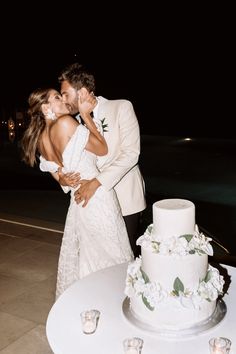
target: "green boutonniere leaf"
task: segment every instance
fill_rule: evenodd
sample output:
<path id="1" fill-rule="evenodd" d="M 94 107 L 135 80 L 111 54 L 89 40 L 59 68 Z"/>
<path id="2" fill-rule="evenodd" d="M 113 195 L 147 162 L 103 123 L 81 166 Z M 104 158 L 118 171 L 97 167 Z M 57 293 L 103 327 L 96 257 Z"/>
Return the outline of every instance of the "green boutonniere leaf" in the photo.
<path id="1" fill-rule="evenodd" d="M 108 132 L 108 128 L 107 130 L 108 127 L 108 124 L 105 123 L 105 119 L 107 118 L 105 118 L 101 119 L 101 120 L 103 132 Z"/>

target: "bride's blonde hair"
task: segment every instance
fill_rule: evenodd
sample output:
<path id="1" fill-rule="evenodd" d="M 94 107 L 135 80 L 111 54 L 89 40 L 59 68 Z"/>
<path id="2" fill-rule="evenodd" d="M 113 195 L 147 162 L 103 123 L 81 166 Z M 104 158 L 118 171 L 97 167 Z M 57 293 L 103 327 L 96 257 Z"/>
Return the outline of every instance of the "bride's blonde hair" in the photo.
<path id="1" fill-rule="evenodd" d="M 22 158 L 24 162 L 32 167 L 36 164 L 37 160 L 38 143 L 42 132 L 44 129 L 46 124 L 45 121 L 45 117 L 42 111 L 42 104 L 47 103 L 50 95 L 50 92 L 54 89 L 50 88 L 45 89 L 39 88 L 41 89 L 37 89 L 30 94 L 28 101 L 29 107 L 27 112 L 30 118 L 30 122 L 25 132 L 21 141 L 22 154 Z"/>

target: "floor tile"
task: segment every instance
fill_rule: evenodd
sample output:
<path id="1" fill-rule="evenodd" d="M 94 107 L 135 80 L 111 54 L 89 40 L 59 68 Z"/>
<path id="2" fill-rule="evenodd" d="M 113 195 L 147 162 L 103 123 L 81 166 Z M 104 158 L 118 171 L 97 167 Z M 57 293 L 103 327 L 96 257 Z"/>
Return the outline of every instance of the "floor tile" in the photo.
<path id="1" fill-rule="evenodd" d="M 0 265 L 0 274 L 5 275 L 11 276 L 16 278 L 28 281 L 41 281 L 46 279 L 52 275 L 56 273 L 58 261 L 59 247 L 56 250 L 56 246 L 52 245 L 47 245 L 29 251 L 23 255 L 17 257 L 6 261 Z"/>
<path id="2" fill-rule="evenodd" d="M 4 349 L 0 351 L 0 354 L 53 354 L 48 343 L 45 332 L 45 326 L 38 326 L 33 329 L 14 342 L 10 345 Z"/>
<path id="3" fill-rule="evenodd" d="M 54 274 L 54 275 L 40 282 L 37 282 L 33 285 L 27 289 L 27 293 L 33 297 L 34 295 L 36 299 L 37 295 L 38 296 L 45 299 L 45 303 L 47 301 L 51 303 L 53 303 L 55 299 L 56 283 L 56 274 Z"/>
<path id="4" fill-rule="evenodd" d="M 0 310 L 9 314 L 35 322 L 39 324 L 45 324 L 47 319 L 48 314 L 54 302 L 54 297 L 51 298 L 50 301 L 45 297 L 40 296 L 36 291 L 29 290 L 20 295 L 17 296 L 13 299 L 6 302 L 0 306 Z"/>
<path id="5" fill-rule="evenodd" d="M 35 283 L 36 282 L 19 280 L 5 275 L 0 275 L 0 307 L 6 302 L 12 300 L 19 295 L 22 294 L 29 289 L 35 284 Z"/>
<path id="6" fill-rule="evenodd" d="M 0 313 L 0 349 L 4 348 L 19 338 L 30 330 L 36 326 L 37 325 L 33 321 L 29 321 L 7 313 L 1 312 Z M 17 350 L 16 352 L 11 352 L 11 354 L 14 353 L 18 354 Z"/>
<path id="7" fill-rule="evenodd" d="M 8 239 L 6 239 L 2 242 L 0 250 L 0 264 L 13 260 L 17 257 L 23 255 L 29 251 L 34 249 L 42 245 L 41 243 L 37 241 L 24 239 L 17 237 L 10 237 L 9 235 Z M 1 236 L 0 236 L 1 239 L 3 237 Z"/>
<path id="8" fill-rule="evenodd" d="M 51 243 L 60 244 L 62 239 L 63 231 L 63 225 L 54 224 L 50 223 L 50 224 L 46 223 L 46 224 L 39 222 L 36 224 L 34 224 L 34 220 L 27 220 L 21 219 L 19 223 L 9 222 L 5 222 L 1 221 L 2 212 L 0 214 L 0 236 L 5 234 L 12 236 L 16 236 L 19 238 L 25 238 L 43 242 L 47 243 Z M 12 217 L 6 215 L 5 218 L 11 220 Z M 25 225 L 35 225 L 35 227 L 30 227 Z M 57 232 L 53 232 L 57 230 Z"/>

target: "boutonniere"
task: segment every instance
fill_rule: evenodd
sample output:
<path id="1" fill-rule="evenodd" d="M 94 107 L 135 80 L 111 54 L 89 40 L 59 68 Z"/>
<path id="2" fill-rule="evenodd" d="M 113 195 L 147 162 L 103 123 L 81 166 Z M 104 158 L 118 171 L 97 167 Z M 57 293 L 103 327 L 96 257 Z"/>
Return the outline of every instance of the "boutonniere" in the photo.
<path id="1" fill-rule="evenodd" d="M 108 132 L 108 124 L 106 124 L 105 119 L 107 118 L 102 118 L 104 119 L 101 119 L 102 128 L 103 132 Z"/>

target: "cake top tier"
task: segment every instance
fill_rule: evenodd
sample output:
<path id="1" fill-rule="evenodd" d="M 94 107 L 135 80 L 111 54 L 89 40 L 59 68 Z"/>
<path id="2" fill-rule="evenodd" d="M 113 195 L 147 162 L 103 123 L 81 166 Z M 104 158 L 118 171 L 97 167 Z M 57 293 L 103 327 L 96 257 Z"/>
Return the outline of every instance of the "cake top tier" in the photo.
<path id="1" fill-rule="evenodd" d="M 155 253 L 162 255 L 174 255 L 179 256 L 194 255 L 195 253 L 213 255 L 213 250 L 210 243 L 211 239 L 204 236 L 204 234 L 199 231 L 197 226 L 195 223 L 195 207 L 193 203 L 187 200 L 179 199 L 164 199 L 153 204 L 153 224 L 149 225 L 144 234 L 137 239 L 137 244 L 141 246 L 143 253 L 143 249 L 148 249 Z"/>
<path id="2" fill-rule="evenodd" d="M 173 236 L 178 237 L 184 235 L 189 234 L 193 235 L 195 228 L 195 206 L 191 201 L 182 199 L 166 199 L 155 202 L 153 205 L 153 229 L 151 233 L 162 240 Z"/>
<path id="3" fill-rule="evenodd" d="M 176 210 L 188 209 L 189 208 L 194 208 L 194 204 L 191 201 L 183 199 L 179 199 L 175 198 L 176 199 L 165 199 L 158 201 L 153 204 L 154 206 L 161 209 Z"/>

